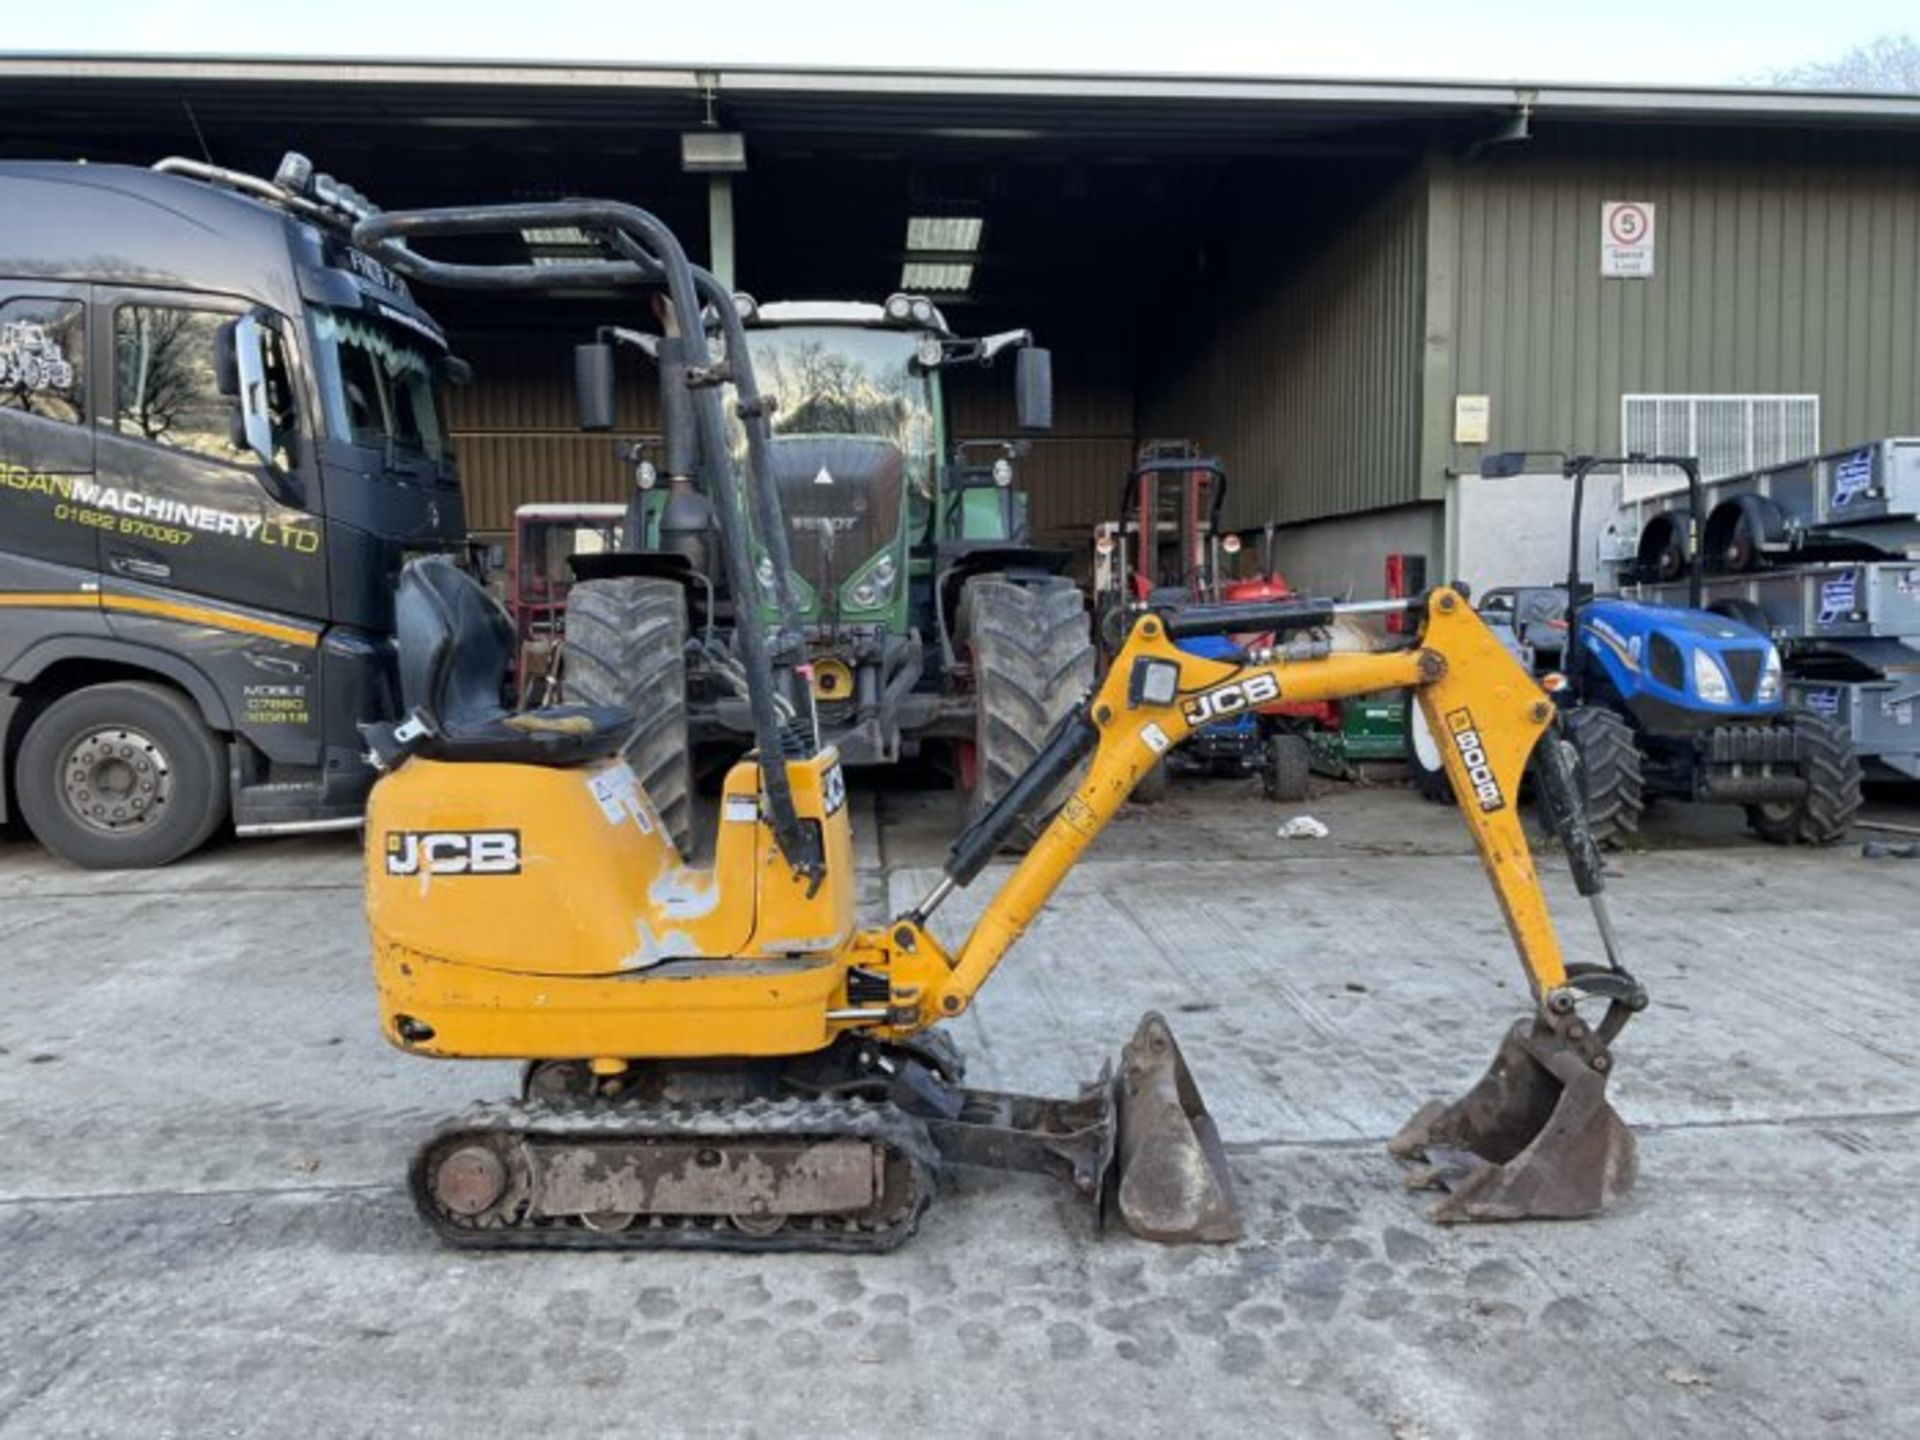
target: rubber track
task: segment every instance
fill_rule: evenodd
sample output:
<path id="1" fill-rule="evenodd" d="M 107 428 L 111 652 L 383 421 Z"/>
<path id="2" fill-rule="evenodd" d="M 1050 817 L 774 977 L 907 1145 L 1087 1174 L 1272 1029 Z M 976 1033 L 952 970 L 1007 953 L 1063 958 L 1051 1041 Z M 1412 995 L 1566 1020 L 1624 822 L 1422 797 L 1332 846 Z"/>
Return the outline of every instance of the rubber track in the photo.
<path id="1" fill-rule="evenodd" d="M 889 1104 L 848 1100 L 796 1099 L 723 1104 L 679 1105 L 575 1100 L 483 1103 L 444 1125 L 417 1150 L 409 1167 L 409 1187 L 416 1209 L 445 1244 L 466 1249 L 687 1250 L 762 1252 L 882 1253 L 894 1249 L 914 1234 L 934 1192 L 938 1155 L 923 1124 Z M 817 1229 L 815 1216 L 793 1221 L 775 1235 L 760 1236 L 734 1229 L 724 1217 L 694 1217 L 655 1226 L 643 1215 L 626 1230 L 600 1233 L 576 1222 L 545 1220 L 521 1227 L 473 1228 L 450 1220 L 432 1200 L 427 1181 L 433 1156 L 450 1145 L 504 1135 L 534 1139 L 612 1141 L 657 1138 L 695 1138 L 719 1142 L 791 1137 L 868 1139 L 906 1159 L 912 1186 L 903 1206 L 883 1229 L 856 1229 L 842 1220 Z"/>
<path id="2" fill-rule="evenodd" d="M 1748 810 L 1750 824 L 1766 840 L 1783 844 L 1831 845 L 1844 838 L 1862 805 L 1860 764 L 1850 742 L 1829 719 L 1810 711 L 1794 710 L 1787 713 L 1806 758 L 1804 772 L 1809 788 L 1804 802 L 1783 825 L 1769 824 L 1754 806 Z"/>
<path id="3" fill-rule="evenodd" d="M 685 593 L 677 582 L 645 577 L 626 577 L 578 583 L 569 593 L 564 632 L 564 690 L 568 703 L 628 707 L 638 723 L 623 752 L 683 858 L 690 854 L 692 773 L 686 714 Z"/>
<path id="4" fill-rule="evenodd" d="M 992 804 L 1026 770 L 1056 722 L 1087 694 L 1094 682 L 1095 658 L 1084 602 L 1076 585 L 1061 576 L 1028 585 L 983 576 L 968 583 L 964 598 L 978 707 L 976 742 L 979 776 L 973 800 L 976 812 Z M 1078 780 L 1071 777 L 1029 823 L 1036 832 Z"/>
<path id="5" fill-rule="evenodd" d="M 1564 712 L 1563 723 L 1577 754 L 1580 789 L 1586 807 L 1588 824 L 1596 842 L 1603 847 L 1616 847 L 1637 836 L 1644 806 L 1643 783 L 1639 752 L 1630 726 L 1610 711 L 1588 705 Z"/>

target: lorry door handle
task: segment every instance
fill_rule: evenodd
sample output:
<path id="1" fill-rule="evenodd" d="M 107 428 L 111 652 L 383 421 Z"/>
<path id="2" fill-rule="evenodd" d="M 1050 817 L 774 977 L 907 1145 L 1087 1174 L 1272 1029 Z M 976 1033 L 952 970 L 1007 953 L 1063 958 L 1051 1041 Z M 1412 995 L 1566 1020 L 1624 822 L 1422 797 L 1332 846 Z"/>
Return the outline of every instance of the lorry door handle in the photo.
<path id="1" fill-rule="evenodd" d="M 163 561 L 117 553 L 110 558 L 110 566 L 116 573 L 136 579 L 162 581 L 171 579 L 171 566 Z"/>

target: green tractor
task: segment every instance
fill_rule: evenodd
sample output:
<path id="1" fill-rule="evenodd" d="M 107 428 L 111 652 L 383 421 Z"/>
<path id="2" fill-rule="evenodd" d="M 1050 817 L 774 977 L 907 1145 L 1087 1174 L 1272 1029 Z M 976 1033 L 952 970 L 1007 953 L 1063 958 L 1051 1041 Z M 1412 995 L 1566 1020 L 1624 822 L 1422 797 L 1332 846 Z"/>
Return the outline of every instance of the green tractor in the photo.
<path id="1" fill-rule="evenodd" d="M 565 619 L 560 682 L 569 701 L 627 705 L 641 718 L 626 754 L 683 851 L 688 848 L 694 757 L 699 750 L 737 752 L 752 741 L 753 725 L 733 621 L 741 604 L 755 605 L 768 635 L 801 633 L 811 693 L 783 699 L 783 722 L 814 726 L 849 765 L 885 766 L 922 753 L 945 764 L 979 809 L 1003 794 L 1094 680 L 1094 653 L 1081 592 L 1063 573 L 1071 553 L 1034 545 L 1017 473 L 1026 443 L 954 439 L 949 430 L 944 381 L 953 369 L 1012 357 L 1018 427 L 1026 431 L 1051 428 L 1051 358 L 1024 329 L 971 339 L 954 334 L 929 299 L 901 294 L 882 305 L 840 302 L 764 304 L 734 297 L 760 389 L 754 414 L 734 417 L 733 445 L 746 448 L 749 424 L 763 423 L 782 532 L 769 535 L 750 496 L 744 506 L 758 593 L 745 598 L 728 592 L 691 409 L 691 389 L 721 377 L 688 370 L 672 315 L 663 313 L 661 335 L 605 328 L 575 355 L 583 427 L 612 428 L 615 345 L 634 345 L 654 358 L 662 390 L 659 446 L 624 448 L 636 480 L 619 549 L 576 559 Z"/>

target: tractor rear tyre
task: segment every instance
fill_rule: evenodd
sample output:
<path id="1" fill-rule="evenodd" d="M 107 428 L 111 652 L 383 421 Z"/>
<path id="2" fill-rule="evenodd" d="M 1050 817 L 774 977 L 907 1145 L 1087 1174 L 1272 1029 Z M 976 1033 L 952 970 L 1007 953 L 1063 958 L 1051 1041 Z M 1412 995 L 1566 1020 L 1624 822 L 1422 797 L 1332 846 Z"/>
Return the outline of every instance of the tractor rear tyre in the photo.
<path id="1" fill-rule="evenodd" d="M 958 627 L 971 658 L 976 696 L 975 749 L 977 768 L 972 808 L 976 816 L 994 803 L 1029 766 L 1058 721 L 1085 697 L 1094 683 L 1095 657 L 1084 601 L 1073 581 L 1057 576 L 1021 585 L 993 575 L 969 580 L 962 594 Z M 1026 819 L 1026 836 L 1015 833 L 1014 842 L 1035 839 L 1078 780 L 1066 780 L 1051 798 Z"/>
<path id="2" fill-rule="evenodd" d="M 1311 746 L 1305 737 L 1292 730 L 1275 730 L 1264 740 L 1262 781 L 1268 799 L 1280 803 L 1298 803 L 1308 798 L 1312 756 Z"/>
<path id="3" fill-rule="evenodd" d="M 1562 712 L 1563 735 L 1573 748 L 1576 774 L 1594 840 L 1604 848 L 1618 848 L 1636 837 L 1645 805 L 1641 759 L 1630 725 L 1611 710 L 1587 705 Z"/>
<path id="4" fill-rule="evenodd" d="M 1808 791 L 1802 800 L 1747 806 L 1748 825 L 1763 838 L 1774 844 L 1832 845 L 1844 838 L 1862 805 L 1860 764 L 1849 738 L 1830 719 L 1810 711 L 1796 709 L 1787 711 L 1783 721 L 1795 730 L 1804 762 Z"/>
<path id="5" fill-rule="evenodd" d="M 684 587 L 674 581 L 644 577 L 624 577 L 581 582 L 570 590 L 564 622 L 563 691 L 568 704 L 624 706 L 632 711 L 637 722 L 621 753 L 644 788 L 673 843 L 683 859 L 691 855 L 692 769 L 687 717 L 685 644 L 688 636 Z"/>

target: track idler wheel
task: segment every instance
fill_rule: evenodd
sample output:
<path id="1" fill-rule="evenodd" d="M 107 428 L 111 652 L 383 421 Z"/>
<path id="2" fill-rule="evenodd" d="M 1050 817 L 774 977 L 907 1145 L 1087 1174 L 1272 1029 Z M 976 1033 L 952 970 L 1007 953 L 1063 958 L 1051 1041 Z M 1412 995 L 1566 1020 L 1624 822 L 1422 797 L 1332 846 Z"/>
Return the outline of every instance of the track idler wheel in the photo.
<path id="1" fill-rule="evenodd" d="M 1590 1029 L 1569 1012 L 1519 1021 L 1507 1034 L 1486 1074 L 1465 1097 L 1451 1104 L 1431 1101 L 1411 1118 L 1388 1146 L 1395 1157 L 1424 1164 L 1409 1180 L 1410 1187 L 1448 1191 L 1432 1215 L 1439 1222 L 1578 1218 L 1598 1214 L 1631 1188 L 1638 1172 L 1635 1138 L 1605 1097 L 1611 1062 L 1606 1036 Z"/>
<path id="2" fill-rule="evenodd" d="M 1242 1238 L 1243 1228 L 1219 1134 L 1165 1019 L 1154 1011 L 1144 1015 L 1134 1036 L 1123 1050 L 1116 1085 L 1117 1143 L 1111 1189 L 1113 1206 L 1128 1229 L 1142 1238 L 1167 1243 L 1191 1242 L 1226 1243 Z"/>

